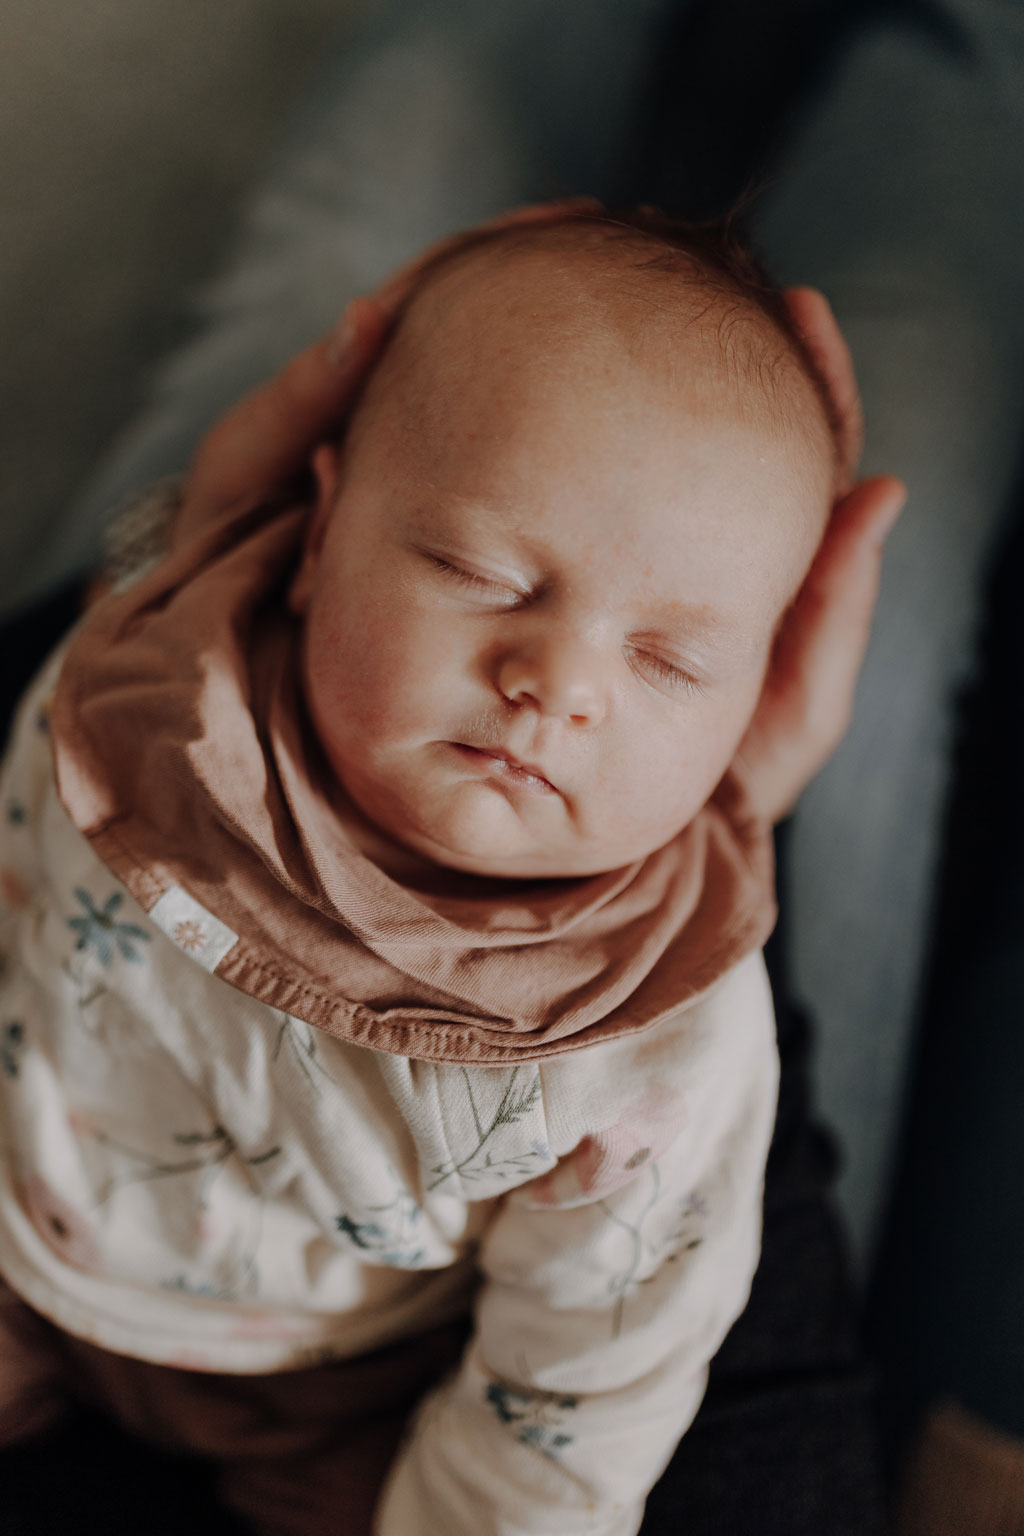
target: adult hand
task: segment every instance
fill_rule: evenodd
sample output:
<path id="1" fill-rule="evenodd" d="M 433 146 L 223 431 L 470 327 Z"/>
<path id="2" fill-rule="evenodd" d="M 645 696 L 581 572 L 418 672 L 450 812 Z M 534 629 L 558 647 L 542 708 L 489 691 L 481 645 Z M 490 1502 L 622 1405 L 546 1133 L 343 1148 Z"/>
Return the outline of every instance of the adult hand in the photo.
<path id="1" fill-rule="evenodd" d="M 383 343 L 390 318 L 383 306 L 371 298 L 357 298 L 348 305 L 335 331 L 300 353 L 275 377 L 246 395 L 209 431 L 198 447 L 184 486 L 181 506 L 175 520 L 173 542 L 178 545 L 234 509 L 266 499 L 287 486 L 306 466 L 316 444 L 338 433 L 348 406 Z"/>
<path id="2" fill-rule="evenodd" d="M 791 313 L 833 398 L 840 426 L 838 498 L 820 549 L 797 598 L 781 626 L 758 709 L 739 750 L 753 810 L 771 820 L 780 819 L 838 744 L 848 725 L 875 604 L 883 542 L 906 497 L 900 482 L 888 476 L 853 484 L 861 437 L 860 401 L 849 355 L 825 298 L 810 289 L 795 289 L 786 294 Z M 598 207 L 588 199 L 519 209 L 475 230 L 438 243 L 386 284 L 375 297 L 353 300 L 334 333 L 301 353 L 275 378 L 245 397 L 210 431 L 200 446 L 186 482 L 173 536 L 176 544 L 238 507 L 252 504 L 284 490 L 307 465 L 317 444 L 338 434 L 352 399 L 381 348 L 394 317 L 429 269 L 448 254 L 469 246 L 493 229 L 520 222 L 544 222 Z"/>
<path id="3" fill-rule="evenodd" d="M 801 588 L 780 626 L 759 705 L 738 752 L 753 810 L 773 822 L 786 815 L 803 789 L 832 754 L 849 726 L 858 678 L 868 642 L 878 589 L 884 541 L 905 503 L 906 489 L 896 477 L 880 476 L 854 483 L 862 436 L 860 401 L 850 355 L 825 298 L 811 289 L 792 289 L 786 295 L 789 309 L 831 395 L 839 421 L 837 499 L 819 549 Z"/>

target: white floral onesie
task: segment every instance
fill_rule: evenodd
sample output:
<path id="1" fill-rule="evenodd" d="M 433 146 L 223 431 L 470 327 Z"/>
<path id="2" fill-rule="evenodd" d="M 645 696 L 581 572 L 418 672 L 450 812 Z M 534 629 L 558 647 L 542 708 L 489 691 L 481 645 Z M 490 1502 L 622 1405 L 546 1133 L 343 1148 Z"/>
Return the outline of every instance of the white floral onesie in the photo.
<path id="1" fill-rule="evenodd" d="M 660 1025 L 584 1049 L 500 1068 L 419 1061 L 352 1045 L 258 1002 L 211 974 L 231 934 L 179 887 L 145 914 L 70 823 L 54 791 L 46 729 L 52 666 L 24 704 L 2 779 L 0 869 L 5 912 L 0 983 L 0 1274 L 31 1306 L 69 1332 L 117 1352 L 171 1365 L 235 1373 L 283 1370 L 363 1353 L 461 1315 L 475 1301 L 475 1331 L 460 1369 L 425 1400 L 391 1474 L 378 1515 L 378 1536 L 633 1536 L 647 1494 L 698 1407 L 709 1361 L 745 1301 L 758 1253 L 762 1176 L 775 1111 L 776 1065 L 770 996 L 759 955 L 741 961 L 705 996 Z"/>

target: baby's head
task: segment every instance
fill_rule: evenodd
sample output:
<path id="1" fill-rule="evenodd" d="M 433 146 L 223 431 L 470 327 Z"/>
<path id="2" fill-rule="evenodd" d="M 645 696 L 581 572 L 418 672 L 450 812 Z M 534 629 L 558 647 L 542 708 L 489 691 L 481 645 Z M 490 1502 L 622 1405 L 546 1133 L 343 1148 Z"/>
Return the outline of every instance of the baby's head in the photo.
<path id="1" fill-rule="evenodd" d="M 311 717 L 329 761 L 356 806 L 387 838 L 434 863 L 483 876 L 578 877 L 619 867 L 664 845 L 699 812 L 730 763 L 760 696 L 777 627 L 808 571 L 832 504 L 837 456 L 827 400 L 777 298 L 736 257 L 674 244 L 660 231 L 593 216 L 496 233 L 438 264 L 411 301 L 362 398 L 343 445 L 317 454 L 320 500 L 292 600 L 304 617 L 304 683 Z"/>

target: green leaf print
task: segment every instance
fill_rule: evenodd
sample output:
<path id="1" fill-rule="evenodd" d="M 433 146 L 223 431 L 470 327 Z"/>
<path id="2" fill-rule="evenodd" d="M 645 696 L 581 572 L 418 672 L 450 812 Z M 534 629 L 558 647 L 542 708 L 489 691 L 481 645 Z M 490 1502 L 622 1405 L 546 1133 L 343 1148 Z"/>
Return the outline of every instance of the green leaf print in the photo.
<path id="1" fill-rule="evenodd" d="M 509 1157 L 495 1159 L 487 1144 L 501 1127 L 517 1123 L 533 1110 L 539 1100 L 541 1089 L 539 1076 L 535 1071 L 525 1083 L 519 1079 L 520 1067 L 513 1069 L 504 1088 L 499 1104 L 490 1119 L 485 1122 L 480 1113 L 468 1071 L 463 1067 L 461 1071 L 471 1114 L 477 1137 L 476 1143 L 466 1156 L 457 1160 L 453 1159 L 432 1169 L 434 1178 L 427 1187 L 430 1192 L 455 1174 L 468 1180 L 487 1177 L 510 1178 L 515 1174 L 533 1172 L 537 1160 L 545 1161 L 546 1148 L 535 1142 L 528 1151 Z"/>
<path id="2" fill-rule="evenodd" d="M 508 1425 L 519 1442 L 540 1451 L 551 1459 L 557 1460 L 564 1449 L 574 1443 L 575 1437 L 564 1432 L 565 1416 L 578 1408 L 578 1399 L 567 1395 L 544 1392 L 530 1392 L 495 1381 L 488 1384 L 485 1390 L 485 1400 L 502 1424 Z"/>
<path id="3" fill-rule="evenodd" d="M 426 1250 L 419 1238 L 423 1213 L 417 1201 L 400 1189 L 388 1204 L 366 1208 L 369 1220 L 354 1220 L 345 1213 L 334 1219 L 337 1230 L 345 1234 L 356 1247 L 373 1256 L 376 1263 L 403 1268 L 418 1268 L 426 1257 Z"/>

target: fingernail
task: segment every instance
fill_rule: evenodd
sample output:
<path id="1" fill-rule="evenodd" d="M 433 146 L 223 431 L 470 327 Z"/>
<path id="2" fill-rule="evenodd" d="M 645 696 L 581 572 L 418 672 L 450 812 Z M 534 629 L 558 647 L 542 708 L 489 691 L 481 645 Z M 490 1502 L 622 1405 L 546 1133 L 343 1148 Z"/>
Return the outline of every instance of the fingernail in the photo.
<path id="1" fill-rule="evenodd" d="M 328 342 L 328 357 L 333 366 L 340 369 L 346 368 L 350 360 L 358 329 L 355 316 L 355 300 L 344 312 Z"/>
<path id="2" fill-rule="evenodd" d="M 893 494 L 885 504 L 879 514 L 877 527 L 880 540 L 886 539 L 897 521 L 907 501 L 907 488 L 901 485 L 898 490 L 894 489 Z"/>

